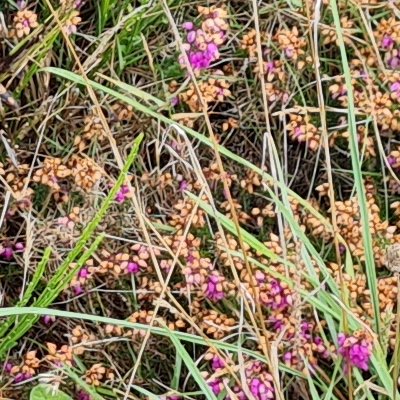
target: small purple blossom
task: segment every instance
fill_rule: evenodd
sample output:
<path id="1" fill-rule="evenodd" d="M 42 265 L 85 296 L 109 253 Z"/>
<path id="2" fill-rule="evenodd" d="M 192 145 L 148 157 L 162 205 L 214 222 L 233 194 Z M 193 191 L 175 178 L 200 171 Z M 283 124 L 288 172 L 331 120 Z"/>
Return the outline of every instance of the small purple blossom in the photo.
<path id="1" fill-rule="evenodd" d="M 220 56 L 219 51 L 219 47 L 223 42 L 226 36 L 225 31 L 227 24 L 216 16 L 210 18 L 201 25 L 203 29 L 199 29 L 193 22 L 186 22 L 181 25 L 186 32 L 186 43 L 182 44 L 187 54 L 190 64 L 194 71 L 198 71 L 209 68 L 214 61 L 218 60 Z M 185 58 L 183 55 L 179 58 L 180 65 L 185 66 Z"/>
<path id="2" fill-rule="evenodd" d="M 296 127 L 294 130 L 294 136 L 297 138 L 301 136 L 302 134 L 303 136 L 303 132 L 301 127 Z"/>
<path id="3" fill-rule="evenodd" d="M 54 323 L 55 322 L 55 318 L 54 316 L 46 315 L 41 319 L 43 319 L 43 323 L 46 325 L 50 325 Z"/>
<path id="4" fill-rule="evenodd" d="M 14 381 L 14 383 L 20 383 L 25 381 L 31 378 L 32 376 L 31 374 L 27 373 L 19 373 L 15 376 Z"/>
<path id="5" fill-rule="evenodd" d="M 393 38 L 391 36 L 385 35 L 382 39 L 381 43 L 381 47 L 386 50 L 391 48 L 394 44 L 395 42 Z"/>
<path id="6" fill-rule="evenodd" d="M 122 185 L 115 198 L 116 202 L 120 203 L 120 204 L 124 202 L 129 198 L 130 190 L 128 186 L 129 185 Z"/>
<path id="7" fill-rule="evenodd" d="M 400 81 L 399 81 L 392 83 L 390 87 L 390 91 L 396 95 L 396 97 L 400 98 Z"/>
<path id="8" fill-rule="evenodd" d="M 128 273 L 133 274 L 139 273 L 140 269 L 139 265 L 135 262 L 129 262 L 127 266 L 127 269 Z"/>
<path id="9" fill-rule="evenodd" d="M 188 189 L 189 186 L 187 181 L 186 180 L 182 180 L 179 185 L 179 190 L 183 192 Z"/>
<path id="10" fill-rule="evenodd" d="M 214 381 L 208 382 L 208 384 L 212 390 L 215 395 L 219 395 L 222 391 L 223 387 L 222 380 L 220 379 L 215 379 Z"/>
<path id="11" fill-rule="evenodd" d="M 190 44 L 194 43 L 194 42 L 196 39 L 196 32 L 194 31 L 189 31 L 187 35 L 187 42 Z"/>
<path id="12" fill-rule="evenodd" d="M 284 52 L 286 57 L 289 59 L 291 59 L 294 55 L 294 49 L 290 47 L 289 47 L 287 48 L 286 48 Z"/>
<path id="13" fill-rule="evenodd" d="M 189 61 L 194 70 L 199 70 L 208 68 L 211 64 L 213 60 L 210 53 L 206 52 L 196 51 L 198 52 L 193 52 L 189 53 Z"/>
<path id="14" fill-rule="evenodd" d="M 274 397 L 274 392 L 273 388 L 270 383 L 271 382 L 263 382 L 261 379 L 257 378 L 253 378 L 250 383 L 249 387 L 251 392 L 256 399 L 260 400 L 264 400 L 273 399 Z"/>
<path id="15" fill-rule="evenodd" d="M 396 56 L 392 56 L 394 57 L 389 58 L 387 62 L 389 68 L 392 69 L 396 69 L 400 68 L 400 57 Z"/>
<path id="16" fill-rule="evenodd" d="M 225 367 L 225 363 L 223 359 L 217 355 L 214 355 L 211 361 L 211 368 L 215 371 L 219 369 L 221 369 Z"/>
<path id="17" fill-rule="evenodd" d="M 12 248 L 13 247 L 5 247 L 5 248 L 1 250 L 0 257 L 1 257 L 8 261 L 12 260 L 14 256 L 14 252 Z"/>
<path id="18" fill-rule="evenodd" d="M 372 353 L 372 345 L 370 341 L 363 335 L 347 335 L 343 333 L 339 333 L 338 338 L 338 353 L 343 357 L 345 364 L 345 371 L 351 366 L 367 371 L 369 368 L 369 363 Z"/>
<path id="19" fill-rule="evenodd" d="M 318 353 L 324 358 L 326 359 L 330 357 L 330 354 L 324 343 L 323 339 L 319 336 L 316 336 L 313 341 L 317 348 Z"/>
<path id="20" fill-rule="evenodd" d="M 14 254 L 17 253 L 23 252 L 25 249 L 25 245 L 21 242 L 17 242 L 16 244 L 12 245 L 8 245 L 0 250 L 0 257 L 4 258 L 5 260 L 10 261 L 14 258 Z"/>
<path id="21" fill-rule="evenodd" d="M 179 105 L 180 101 L 178 96 L 174 96 L 173 98 L 172 96 L 170 103 L 171 101 L 171 106 L 173 107 L 177 107 L 175 106 Z"/>
<path id="22" fill-rule="evenodd" d="M 387 159 L 388 164 L 392 167 L 394 167 L 397 163 L 397 162 L 396 158 L 392 156 L 388 156 Z"/>
<path id="23" fill-rule="evenodd" d="M 23 243 L 19 242 L 17 242 L 14 247 L 14 250 L 17 252 L 23 252 L 25 249 L 25 245 Z"/>
<path id="24" fill-rule="evenodd" d="M 11 362 L 6 362 L 3 367 L 3 370 L 7 373 L 9 374 L 14 366 Z"/>
<path id="25" fill-rule="evenodd" d="M 193 22 L 186 22 L 182 24 L 183 29 L 190 31 L 193 30 L 194 26 Z"/>
<path id="26" fill-rule="evenodd" d="M 21 10 L 25 9 L 27 5 L 26 1 L 22 0 L 18 0 L 20 1 L 17 1 L 17 6 L 19 10 Z"/>
<path id="27" fill-rule="evenodd" d="M 218 301 L 224 298 L 225 296 L 222 285 L 223 279 L 218 273 L 219 272 L 214 271 L 208 278 L 208 282 L 205 286 L 205 293 L 206 297 L 213 301 Z"/>
<path id="28" fill-rule="evenodd" d="M 284 327 L 284 321 L 283 323 L 282 319 L 276 319 L 275 317 L 271 317 L 270 321 L 268 321 L 272 323 L 272 329 L 278 332 L 282 331 L 282 330 Z"/>
<path id="29" fill-rule="evenodd" d="M 273 279 L 270 284 L 270 289 L 268 299 L 266 305 L 270 307 L 274 310 L 284 310 L 293 303 L 291 295 L 286 293 L 286 289 L 284 288 L 282 284 L 279 280 Z"/>
<path id="30" fill-rule="evenodd" d="M 84 293 L 83 289 L 80 283 L 78 283 L 72 287 L 73 291 L 75 296 L 77 296 L 83 293 Z"/>
<path id="31" fill-rule="evenodd" d="M 90 275 L 89 271 L 87 267 L 83 267 L 78 273 L 78 277 L 81 278 L 85 279 L 89 277 Z"/>
<path id="32" fill-rule="evenodd" d="M 83 391 L 79 391 L 76 397 L 76 400 L 90 400 L 92 399 L 90 395 L 86 392 L 82 390 Z"/>

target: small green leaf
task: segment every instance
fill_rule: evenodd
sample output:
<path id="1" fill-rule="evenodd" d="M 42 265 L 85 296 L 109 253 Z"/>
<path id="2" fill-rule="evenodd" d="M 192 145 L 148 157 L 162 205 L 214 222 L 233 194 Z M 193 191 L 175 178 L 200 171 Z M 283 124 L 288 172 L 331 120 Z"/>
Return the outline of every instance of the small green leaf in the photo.
<path id="1" fill-rule="evenodd" d="M 73 400 L 70 396 L 59 390 L 54 390 L 53 386 L 48 384 L 39 384 L 32 389 L 30 393 L 30 400 Z"/>

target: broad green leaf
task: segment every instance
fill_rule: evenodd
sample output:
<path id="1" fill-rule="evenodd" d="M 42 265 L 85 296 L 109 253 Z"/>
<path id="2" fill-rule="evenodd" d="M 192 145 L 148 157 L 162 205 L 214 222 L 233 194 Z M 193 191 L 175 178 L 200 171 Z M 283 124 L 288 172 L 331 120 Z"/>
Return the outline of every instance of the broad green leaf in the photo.
<path id="1" fill-rule="evenodd" d="M 63 392 L 59 390 L 54 390 L 54 386 L 47 384 L 40 384 L 36 386 L 31 390 L 29 399 L 32 400 L 73 400 L 70 396 Z"/>

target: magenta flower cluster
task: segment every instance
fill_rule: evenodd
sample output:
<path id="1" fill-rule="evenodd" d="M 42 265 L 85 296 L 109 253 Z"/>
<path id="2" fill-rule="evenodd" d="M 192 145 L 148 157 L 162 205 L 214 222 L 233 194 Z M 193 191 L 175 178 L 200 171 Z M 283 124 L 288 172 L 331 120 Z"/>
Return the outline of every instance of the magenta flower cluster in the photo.
<path id="1" fill-rule="evenodd" d="M 77 393 L 76 400 L 92 400 L 92 397 L 86 392 L 82 390 Z"/>
<path id="2" fill-rule="evenodd" d="M 275 399 L 275 392 L 273 384 L 273 379 L 271 374 L 266 370 L 266 365 L 258 361 L 251 362 L 246 368 L 245 372 L 249 389 L 254 398 L 258 400 L 266 400 Z M 233 391 L 238 399 L 243 400 L 247 400 L 248 398 L 241 388 L 235 387 L 234 386 Z M 226 400 L 231 400 L 231 396 L 227 396 Z"/>
<path id="3" fill-rule="evenodd" d="M 382 39 L 380 44 L 382 49 L 386 52 L 385 57 L 385 59 L 389 68 L 395 70 L 399 68 L 400 68 L 400 57 L 399 55 L 400 51 L 399 47 L 393 54 L 393 50 L 396 50 L 396 43 L 395 39 L 391 36 L 389 35 L 385 35 Z"/>
<path id="4" fill-rule="evenodd" d="M 367 371 L 369 368 L 369 363 L 372 353 L 372 345 L 371 341 L 366 338 L 365 335 L 348 335 L 344 333 L 340 333 L 338 336 L 338 354 L 342 356 L 344 360 L 345 366 L 345 370 L 348 370 L 349 367 L 355 367 Z"/>
<path id="5" fill-rule="evenodd" d="M 17 243 L 4 246 L 0 251 L 0 257 L 7 261 L 11 261 L 14 257 L 15 253 L 20 253 L 24 251 L 25 250 L 25 246 L 22 242 L 17 242 Z"/>
<path id="6" fill-rule="evenodd" d="M 21 372 L 16 375 L 15 375 L 13 380 L 15 384 L 16 383 L 20 383 L 32 378 L 32 375 L 28 373 L 24 372 Z M 3 369 L 7 374 L 11 374 L 14 366 L 11 362 L 6 362 L 3 368 Z"/>
<path id="7" fill-rule="evenodd" d="M 285 339 L 290 340 L 294 343 L 295 347 L 291 350 L 284 353 L 283 358 L 284 363 L 290 366 L 295 365 L 302 361 L 298 353 L 302 353 L 304 348 L 312 352 L 313 357 L 308 358 L 311 364 L 315 363 L 317 359 L 314 356 L 314 354 L 318 355 L 324 359 L 328 359 L 330 355 L 329 351 L 322 338 L 314 332 L 314 324 L 304 321 L 300 323 L 300 332 L 293 333 L 284 337 Z M 283 325 L 280 329 L 284 329 Z"/>
<path id="8" fill-rule="evenodd" d="M 266 290 L 261 296 L 261 300 L 264 305 L 269 308 L 273 310 L 282 312 L 289 308 L 293 303 L 293 299 L 291 293 L 285 285 L 277 279 L 273 279 L 265 284 Z"/>
<path id="9" fill-rule="evenodd" d="M 253 397 L 258 400 L 270 400 L 275 399 L 275 392 L 273 384 L 273 379 L 271 374 L 267 372 L 266 365 L 258 361 L 255 361 L 248 363 L 245 369 L 246 381 L 248 387 Z M 225 384 L 229 384 L 219 377 L 208 380 L 208 384 L 213 392 L 216 396 L 220 395 L 224 389 Z M 248 400 L 248 397 L 240 386 L 235 384 L 231 389 L 234 394 L 236 399 L 243 400 Z M 223 362 L 218 356 L 214 356 L 211 360 L 211 364 L 214 371 L 216 371 L 223 368 Z M 228 400 L 232 400 L 231 396 L 228 395 L 223 399 Z"/>
<path id="10" fill-rule="evenodd" d="M 87 280 L 90 279 L 91 275 L 90 270 L 86 267 L 82 267 L 79 271 L 77 275 L 77 279 L 75 283 L 72 288 L 75 295 L 79 295 L 83 293 L 84 292 L 83 287 L 84 287 Z"/>
<path id="11" fill-rule="evenodd" d="M 127 199 L 131 197 L 131 193 L 130 189 L 128 185 L 122 185 L 116 196 L 115 201 L 120 204 L 124 203 Z"/>
<path id="12" fill-rule="evenodd" d="M 217 271 L 213 271 L 208 277 L 208 279 L 207 283 L 205 287 L 205 293 L 206 297 L 213 301 L 217 301 L 222 300 L 225 296 L 223 289 L 222 283 L 224 279 L 223 278 Z"/>
<path id="13" fill-rule="evenodd" d="M 400 81 L 395 81 L 397 82 L 392 83 L 390 87 L 390 90 L 392 94 L 394 94 L 400 101 Z"/>
<path id="14" fill-rule="evenodd" d="M 186 41 L 183 45 L 188 57 L 190 64 L 194 71 L 198 71 L 209 68 L 214 61 L 218 60 L 220 56 L 219 49 L 220 45 L 225 41 L 228 26 L 222 14 L 222 10 L 218 10 L 208 15 L 203 20 L 201 27 L 197 27 L 193 22 L 185 22 L 182 26 L 186 32 Z M 179 59 L 179 61 L 182 66 L 186 66 L 185 59 L 182 55 Z"/>
<path id="15" fill-rule="evenodd" d="M 396 168 L 397 160 L 396 158 L 392 156 L 388 156 L 387 159 L 388 163 L 392 168 Z"/>

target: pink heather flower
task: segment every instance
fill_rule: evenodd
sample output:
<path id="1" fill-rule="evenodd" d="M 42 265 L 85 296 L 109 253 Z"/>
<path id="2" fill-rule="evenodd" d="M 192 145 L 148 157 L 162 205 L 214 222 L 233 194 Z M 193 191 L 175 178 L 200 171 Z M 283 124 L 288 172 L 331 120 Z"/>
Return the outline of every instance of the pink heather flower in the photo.
<path id="1" fill-rule="evenodd" d="M 19 373 L 15 376 L 14 381 L 14 383 L 20 383 L 25 381 L 31 378 L 32 376 L 31 374 L 25 373 Z"/>
<path id="2" fill-rule="evenodd" d="M 221 379 L 216 379 L 216 380 L 209 382 L 208 383 L 208 384 L 212 390 L 215 395 L 219 395 L 222 392 L 223 388 L 223 384 Z"/>
<path id="3" fill-rule="evenodd" d="M 283 356 L 284 363 L 290 365 L 293 357 L 293 355 L 291 351 L 287 351 L 289 352 L 286 352 Z"/>
<path id="4" fill-rule="evenodd" d="M 194 31 L 189 31 L 187 35 L 187 42 L 190 44 L 194 43 L 194 42 L 196 39 L 196 32 Z"/>
<path id="5" fill-rule="evenodd" d="M 216 271 L 212 271 L 214 272 L 208 277 L 208 281 L 206 285 L 205 286 L 205 293 L 206 297 L 213 301 L 218 301 L 224 298 L 225 296 L 222 285 L 223 277 L 221 277 Z"/>
<path id="6" fill-rule="evenodd" d="M 80 391 L 80 393 L 79 391 L 76 397 L 76 400 L 90 400 L 92 399 L 90 395 L 84 391 Z"/>
<path id="7" fill-rule="evenodd" d="M 50 325 L 54 323 L 55 322 L 55 318 L 54 316 L 46 315 L 43 318 L 43 323 L 46 325 Z"/>
<path id="8" fill-rule="evenodd" d="M 248 398 L 241 388 L 237 386 L 236 385 L 233 389 L 233 391 L 235 394 L 235 400 L 237 399 L 240 400 L 248 400 Z M 232 397 L 228 396 L 224 399 L 227 400 L 232 400 Z"/>
<path id="9" fill-rule="evenodd" d="M 186 22 L 182 24 L 183 29 L 188 30 L 188 31 L 193 30 L 194 26 L 195 25 L 191 22 Z"/>
<path id="10" fill-rule="evenodd" d="M 186 180 L 182 180 L 179 185 L 179 190 L 183 192 L 184 191 L 188 189 L 188 185 L 189 186 L 187 181 Z"/>
<path id="11" fill-rule="evenodd" d="M 90 275 L 88 268 L 84 267 L 78 272 L 78 277 L 81 278 L 85 279 L 89 277 Z"/>
<path id="12" fill-rule="evenodd" d="M 209 43 L 207 46 L 207 53 L 212 60 L 213 60 L 219 57 L 218 45 L 217 47 L 217 45 L 213 43 Z"/>
<path id="13" fill-rule="evenodd" d="M 387 159 L 388 163 L 392 168 L 397 162 L 396 158 L 392 156 L 388 156 Z"/>
<path id="14" fill-rule="evenodd" d="M 316 336 L 314 339 L 314 343 L 317 347 L 317 350 L 320 355 L 324 358 L 326 359 L 330 357 L 330 354 L 324 343 L 322 338 L 320 336 Z"/>
<path id="15" fill-rule="evenodd" d="M 288 48 L 286 48 L 284 52 L 285 52 L 286 57 L 290 59 L 292 58 L 294 54 L 294 49 L 290 47 Z"/>
<path id="16" fill-rule="evenodd" d="M 292 303 L 292 299 L 291 295 L 286 294 L 284 289 L 279 281 L 274 278 L 271 283 L 270 295 L 269 300 L 267 303 L 273 310 L 282 310 L 293 304 Z"/>
<path id="17" fill-rule="evenodd" d="M 225 363 L 223 359 L 220 357 L 216 355 L 212 358 L 211 362 L 211 366 L 214 371 L 221 369 L 225 367 Z"/>
<path id="18" fill-rule="evenodd" d="M 83 293 L 84 292 L 82 287 L 80 283 L 78 283 L 72 287 L 73 291 L 75 296 L 77 296 Z"/>
<path id="19" fill-rule="evenodd" d="M 213 60 L 209 53 L 205 52 L 199 52 L 190 53 L 189 56 L 189 60 L 191 65 L 195 70 L 199 70 L 208 68 Z"/>
<path id="20" fill-rule="evenodd" d="M 397 56 L 393 56 L 395 57 L 392 57 L 388 60 L 388 64 L 389 68 L 393 69 L 397 69 L 400 68 L 400 58 Z"/>
<path id="21" fill-rule="evenodd" d="M 273 399 L 274 397 L 274 391 L 270 383 L 271 382 L 265 382 L 265 383 L 261 380 L 257 378 L 253 378 L 250 383 L 250 390 L 254 397 L 259 400 L 264 400 Z"/>
<path id="22" fill-rule="evenodd" d="M 274 330 L 279 332 L 284 328 L 284 324 L 282 320 L 281 319 L 277 319 L 273 317 L 268 321 L 272 323 L 272 327 Z"/>
<path id="23" fill-rule="evenodd" d="M 10 261 L 12 260 L 14 256 L 14 252 L 12 248 L 13 247 L 6 247 L 0 251 L 0 257 L 4 258 L 5 260 Z"/>
<path id="24" fill-rule="evenodd" d="M 120 203 L 120 204 L 126 201 L 126 200 L 129 196 L 130 192 L 128 185 L 122 185 L 120 189 L 115 198 L 116 202 Z"/>
<path id="25" fill-rule="evenodd" d="M 139 272 L 140 270 L 140 268 L 138 264 L 134 262 L 129 262 L 127 268 L 128 273 L 133 274 L 135 274 Z"/>
<path id="26" fill-rule="evenodd" d="M 390 90 L 391 92 L 396 94 L 397 97 L 400 97 L 400 81 L 396 81 L 398 82 L 394 82 L 390 87 Z"/>
<path id="27" fill-rule="evenodd" d="M 192 264 L 193 264 L 196 259 L 192 253 L 190 252 L 188 255 L 187 259 L 187 263 Z"/>
<path id="28" fill-rule="evenodd" d="M 303 132 L 301 128 L 302 127 L 296 127 L 294 130 L 294 136 L 297 138 L 303 134 Z"/>
<path id="29" fill-rule="evenodd" d="M 276 70 L 274 62 L 267 62 L 266 61 L 265 66 L 266 73 L 272 73 Z"/>
<path id="30" fill-rule="evenodd" d="M 186 37 L 187 43 L 183 43 L 183 47 L 187 53 L 191 67 L 196 71 L 209 68 L 212 62 L 220 58 L 219 50 L 219 46 L 223 41 L 225 37 L 225 31 L 218 27 L 217 24 L 210 19 L 210 24 L 206 24 L 210 32 L 199 29 L 191 22 L 185 22 L 182 26 L 187 32 Z M 185 66 L 185 59 L 183 55 L 179 57 L 179 61 L 182 66 Z"/>
<path id="31" fill-rule="evenodd" d="M 255 279 L 256 279 L 258 283 L 265 283 L 266 279 L 266 275 L 261 271 L 260 270 L 256 270 L 255 275 Z"/>
<path id="32" fill-rule="evenodd" d="M 11 373 L 11 371 L 14 366 L 11 362 L 8 362 L 4 364 L 3 369 L 6 373 Z"/>
<path id="33" fill-rule="evenodd" d="M 394 44 L 394 40 L 391 36 L 387 36 L 387 35 L 383 37 L 381 43 L 381 47 L 386 50 L 391 48 Z"/>
<path id="34" fill-rule="evenodd" d="M 371 357 L 372 351 L 372 343 L 363 336 L 347 335 L 343 333 L 339 333 L 338 338 L 338 353 L 344 358 L 345 366 L 345 370 L 348 370 L 349 366 L 353 366 L 366 371 L 370 368 L 368 365 Z"/>
<path id="35" fill-rule="evenodd" d="M 26 8 L 27 4 L 26 1 L 22 0 L 18 0 L 20 1 L 17 1 L 17 6 L 19 10 L 21 10 L 25 8 Z"/>
<path id="36" fill-rule="evenodd" d="M 311 323 L 305 322 L 300 323 L 301 337 L 307 341 L 309 341 L 311 338 L 312 340 L 312 332 L 313 326 Z"/>
<path id="37" fill-rule="evenodd" d="M 14 250 L 17 252 L 23 252 L 25 249 L 25 245 L 23 243 L 19 242 L 17 242 L 14 247 Z"/>
<path id="38" fill-rule="evenodd" d="M 171 106 L 173 107 L 177 107 L 175 106 L 179 105 L 180 101 L 178 96 L 174 96 L 176 97 L 172 97 L 171 100 Z"/>

